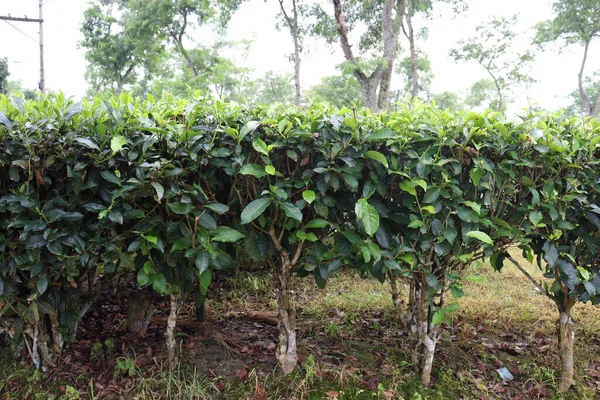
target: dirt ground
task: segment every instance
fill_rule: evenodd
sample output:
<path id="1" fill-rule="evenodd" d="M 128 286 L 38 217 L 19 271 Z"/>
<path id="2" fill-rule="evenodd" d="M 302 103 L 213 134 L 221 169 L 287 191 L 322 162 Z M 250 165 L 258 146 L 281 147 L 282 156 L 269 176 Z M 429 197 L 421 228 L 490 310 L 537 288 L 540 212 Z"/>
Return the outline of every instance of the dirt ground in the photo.
<path id="1" fill-rule="evenodd" d="M 392 310 L 347 312 L 336 309 L 320 309 L 321 315 L 314 315 L 309 306 L 322 292 L 311 294 L 312 288 L 298 295 L 300 369 L 291 376 L 282 376 L 276 367 L 275 352 L 277 328 L 273 323 L 275 315 L 261 294 L 245 296 L 238 312 L 213 299 L 209 302 L 207 323 L 194 322 L 193 304 L 184 304 L 181 309 L 177 332 L 182 367 L 201 378 L 207 388 L 206 393 L 188 397 L 174 395 L 162 398 L 267 399 L 421 399 L 491 399 L 600 398 L 600 356 L 586 362 L 584 378 L 567 397 L 555 394 L 556 338 L 536 325 L 512 327 L 494 320 L 477 320 L 459 311 L 439 344 L 434 365 L 434 385 L 430 388 L 420 387 L 412 374 L 405 330 L 396 323 Z M 134 287 L 123 287 L 107 293 L 93 306 L 80 323 L 77 342 L 67 347 L 59 364 L 40 379 L 38 386 L 49 388 L 47 397 L 22 392 L 23 376 L 16 374 L 5 379 L 0 398 L 52 398 L 72 399 L 64 394 L 68 386 L 78 390 L 82 398 L 107 399 L 152 399 L 155 395 L 140 394 L 141 382 L 168 370 L 164 334 L 169 306 L 166 299 L 153 294 L 155 311 L 146 336 L 130 337 L 124 332 L 128 298 Z M 600 354 L 600 336 L 585 339 L 590 352 Z M 508 382 L 502 380 L 497 370 L 504 367 L 511 372 L 514 379 Z M 212 289 L 215 294 L 231 291 L 225 280 Z M 128 359 L 135 366 L 130 371 L 125 366 Z"/>

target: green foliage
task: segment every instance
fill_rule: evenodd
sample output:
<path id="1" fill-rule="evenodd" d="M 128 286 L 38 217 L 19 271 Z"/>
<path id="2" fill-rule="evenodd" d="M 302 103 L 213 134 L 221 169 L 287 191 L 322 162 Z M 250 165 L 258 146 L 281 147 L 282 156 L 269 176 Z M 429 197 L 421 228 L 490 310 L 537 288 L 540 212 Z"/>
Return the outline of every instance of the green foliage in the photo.
<path id="1" fill-rule="evenodd" d="M 139 373 L 139 370 L 135 363 L 134 359 L 123 357 L 119 357 L 116 361 L 114 376 L 117 378 L 123 376 L 127 376 L 132 377 Z"/>
<path id="2" fill-rule="evenodd" d="M 200 81 L 206 85 L 206 77 L 200 79 L 208 70 L 213 77 L 212 82 L 218 82 L 216 70 L 225 61 L 211 51 L 199 46 L 188 50 L 184 45 L 184 41 L 189 38 L 190 32 L 195 26 L 209 24 L 225 27 L 232 13 L 242 1 L 160 0 L 151 2 L 134 0 L 95 0 L 85 12 L 81 29 L 84 39 L 80 44 L 86 51 L 86 59 L 88 63 L 87 77 L 94 91 L 107 90 L 119 93 L 125 88 L 140 89 L 144 95 L 154 78 L 161 77 L 168 80 L 182 73 L 185 77 L 174 82 L 177 93 L 188 86 L 193 87 Z M 174 63 L 165 62 L 174 55 L 179 62 L 174 64 L 180 68 L 174 72 L 170 70 Z M 194 90 L 203 88 L 198 86 Z"/>
<path id="3" fill-rule="evenodd" d="M 568 44 L 578 44 L 582 45 L 596 37 L 600 37 L 600 4 L 594 0 L 582 0 L 576 1 L 560 0 L 553 3 L 553 9 L 556 15 L 553 19 L 541 22 L 536 26 L 537 30 L 534 42 L 539 45 L 549 42 L 556 41 L 562 39 Z"/>
<path id="4" fill-rule="evenodd" d="M 555 300 L 600 302 L 599 243 L 600 237 L 599 124 L 549 116 L 508 123 L 499 112 L 452 114 L 417 103 L 384 116 L 316 104 L 303 111 L 272 106 L 250 108 L 198 97 L 193 104 L 171 98 L 136 102 L 127 94 L 104 101 L 97 98 L 77 104 L 60 96 L 45 97 L 36 102 L 0 97 L 0 264 L 0 317 L 17 317 L 43 334 L 38 343 L 50 343 L 57 330 L 72 340 L 78 322 L 95 296 L 113 277 L 135 275 L 138 285 L 151 287 L 159 293 L 195 292 L 203 302 L 214 273 L 235 266 L 235 259 L 246 257 L 280 267 L 280 273 L 312 277 L 322 288 L 331 274 L 346 265 L 384 281 L 390 273 L 404 275 L 423 297 L 416 304 L 425 307 L 425 326 L 440 327 L 457 307 L 446 295 L 462 296 L 461 281 L 479 281 L 477 276 L 462 277 L 465 267 L 488 256 L 499 271 L 507 247 L 520 242 L 555 282 L 546 289 Z"/>

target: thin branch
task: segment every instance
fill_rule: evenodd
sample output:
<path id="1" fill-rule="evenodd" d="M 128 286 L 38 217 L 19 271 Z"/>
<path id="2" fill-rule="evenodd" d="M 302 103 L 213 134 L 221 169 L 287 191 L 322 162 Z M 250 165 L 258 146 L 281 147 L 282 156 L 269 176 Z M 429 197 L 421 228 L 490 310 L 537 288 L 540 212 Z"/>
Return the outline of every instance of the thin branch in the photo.
<path id="1" fill-rule="evenodd" d="M 293 266 L 295 266 L 297 262 L 298 262 L 301 255 L 303 249 L 304 243 L 302 240 L 297 247 L 293 258 L 291 264 Z"/>
<path id="2" fill-rule="evenodd" d="M 510 260 L 527 278 L 531 281 L 542 294 L 548 297 L 551 297 L 549 293 L 527 272 L 509 253 L 506 253 L 506 258 Z"/>

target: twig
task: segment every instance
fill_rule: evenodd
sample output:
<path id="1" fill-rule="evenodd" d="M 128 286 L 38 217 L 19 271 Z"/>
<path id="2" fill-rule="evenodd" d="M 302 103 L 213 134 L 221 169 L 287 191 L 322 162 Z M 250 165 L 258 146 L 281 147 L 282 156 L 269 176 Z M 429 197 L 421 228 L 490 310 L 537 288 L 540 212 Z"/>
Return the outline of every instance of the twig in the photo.
<path id="1" fill-rule="evenodd" d="M 509 253 L 504 253 L 506 254 L 506 258 L 510 260 L 530 281 L 534 284 L 541 293 L 548 297 L 550 297 L 549 293 L 524 269 Z"/>

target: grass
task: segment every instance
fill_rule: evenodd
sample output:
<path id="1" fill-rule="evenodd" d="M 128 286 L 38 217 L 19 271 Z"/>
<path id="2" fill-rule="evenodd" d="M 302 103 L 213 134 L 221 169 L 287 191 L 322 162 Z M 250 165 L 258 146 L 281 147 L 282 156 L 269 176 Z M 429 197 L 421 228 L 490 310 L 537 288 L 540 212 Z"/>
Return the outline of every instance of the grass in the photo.
<path id="1" fill-rule="evenodd" d="M 397 324 L 388 284 L 358 277 L 354 271 L 344 271 L 333 276 L 324 290 L 316 288 L 309 278 L 295 281 L 299 321 L 313 322 L 299 327 L 301 366 L 291 376 L 281 376 L 272 363 L 266 366 L 241 355 L 232 355 L 236 360 L 243 359 L 249 369 L 241 376 L 230 376 L 224 370 L 208 376 L 195 368 L 202 361 L 184 353 L 184 362 L 172 372 L 158 359 L 149 367 L 137 368 L 136 359 L 114 358 L 115 370 L 124 383 L 118 396 L 102 398 L 155 399 L 408 399 L 444 399 L 451 398 L 474 399 L 512 398 L 517 394 L 522 399 L 594 399 L 600 397 L 600 383 L 587 376 L 590 369 L 600 370 L 598 351 L 600 327 L 600 308 L 582 304 L 576 306 L 572 315 L 576 325 L 576 386 L 569 394 L 556 393 L 557 366 L 556 333 L 557 310 L 552 302 L 540 294 L 515 266 L 507 265 L 499 274 L 486 265 L 468 273 L 482 275 L 483 283 L 464 283 L 465 296 L 458 300 L 460 305 L 438 346 L 434 368 L 434 386 L 424 389 L 412 374 L 405 334 Z M 2 399 L 53 399 L 100 398 L 93 374 L 87 374 L 76 382 L 55 382 L 24 364 L 11 361 L 5 355 L 0 362 L 0 391 Z M 227 323 L 231 313 L 276 310 L 275 294 L 268 274 L 238 272 L 215 287 L 211 303 L 211 319 Z M 518 372 L 517 379 L 507 385 L 501 382 L 495 371 L 499 364 Z M 541 272 L 515 253 L 514 257 L 537 279 L 543 279 Z M 505 344 L 510 351 L 499 350 Z M 262 328 L 256 327 L 259 336 Z"/>

